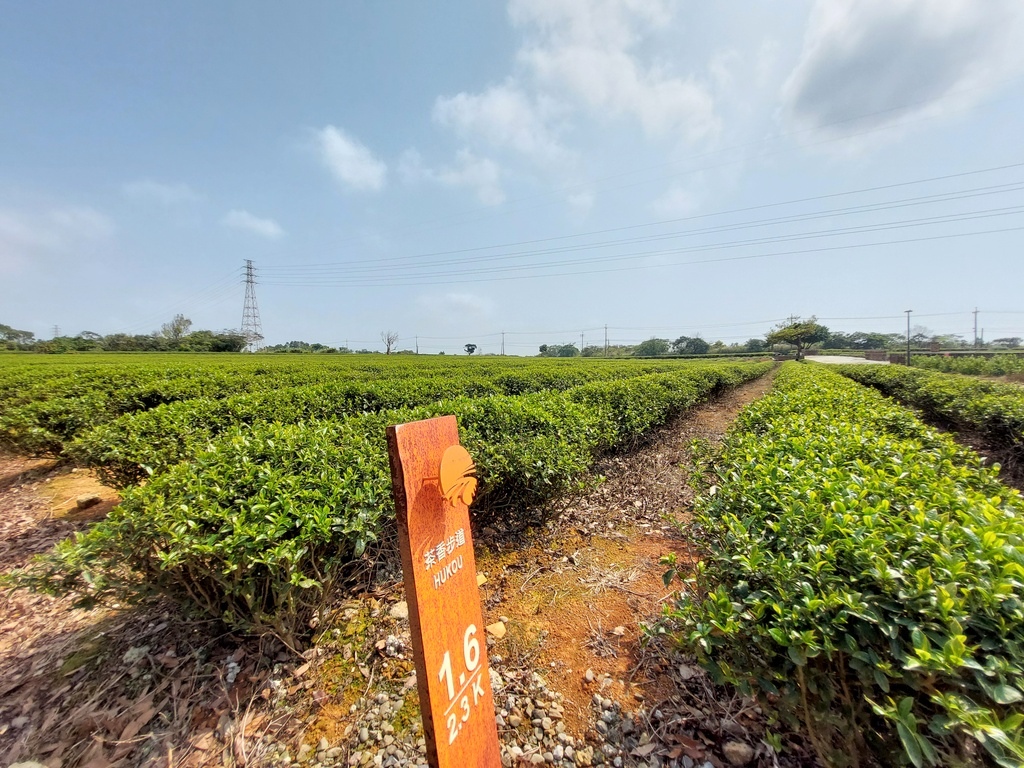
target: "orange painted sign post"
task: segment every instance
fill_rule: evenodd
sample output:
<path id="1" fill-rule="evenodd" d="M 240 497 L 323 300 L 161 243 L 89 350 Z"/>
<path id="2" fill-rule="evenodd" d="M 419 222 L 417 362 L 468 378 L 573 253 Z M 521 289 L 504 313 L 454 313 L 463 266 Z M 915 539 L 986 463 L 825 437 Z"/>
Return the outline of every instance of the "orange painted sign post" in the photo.
<path id="1" fill-rule="evenodd" d="M 434 768 L 499 767 L 500 756 L 487 657 L 485 635 L 470 528 L 468 507 L 477 486 L 470 455 L 459 445 L 457 423 L 454 415 L 389 427 L 387 433 L 399 535 L 420 702 L 429 764 Z"/>

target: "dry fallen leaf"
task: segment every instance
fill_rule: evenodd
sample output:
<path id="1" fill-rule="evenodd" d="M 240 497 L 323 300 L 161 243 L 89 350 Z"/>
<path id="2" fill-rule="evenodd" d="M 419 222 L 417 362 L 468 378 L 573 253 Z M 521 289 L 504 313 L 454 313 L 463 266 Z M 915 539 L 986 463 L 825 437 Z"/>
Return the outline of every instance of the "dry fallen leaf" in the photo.
<path id="1" fill-rule="evenodd" d="M 632 750 L 632 755 L 638 757 L 645 757 L 654 751 L 657 747 L 657 743 L 653 741 L 646 743 L 646 745 L 640 746 Z"/>

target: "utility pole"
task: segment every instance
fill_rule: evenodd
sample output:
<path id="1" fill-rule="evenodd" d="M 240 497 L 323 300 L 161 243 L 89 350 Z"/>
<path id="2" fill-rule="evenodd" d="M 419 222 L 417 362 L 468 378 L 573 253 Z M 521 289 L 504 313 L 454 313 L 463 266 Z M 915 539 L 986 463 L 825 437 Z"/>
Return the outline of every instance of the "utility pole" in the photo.
<path id="1" fill-rule="evenodd" d="M 974 320 L 974 347 L 977 348 L 979 344 L 978 327 L 978 311 L 977 306 L 973 312 Z"/>
<path id="2" fill-rule="evenodd" d="M 608 339 L 608 328 L 607 323 L 604 327 L 604 355 L 607 359 L 609 350 Z"/>
<path id="3" fill-rule="evenodd" d="M 580 337 L 580 353 L 581 357 L 583 355 L 584 343 L 584 334 L 585 333 L 581 332 Z"/>
<path id="4" fill-rule="evenodd" d="M 503 330 L 501 333 L 501 356 L 505 356 L 505 333 Z"/>
<path id="5" fill-rule="evenodd" d="M 911 355 L 910 346 L 911 342 L 910 333 L 910 317 L 912 310 L 905 310 L 907 317 L 906 348 L 906 365 L 910 367 L 910 359 Z"/>
<path id="6" fill-rule="evenodd" d="M 416 335 L 415 338 L 415 354 L 419 355 L 418 342 L 418 335 Z"/>
<path id="7" fill-rule="evenodd" d="M 246 259 L 245 283 L 246 287 L 243 311 L 241 331 L 246 340 L 246 349 L 251 352 L 258 351 L 261 347 L 260 343 L 263 339 L 260 315 L 255 292 L 256 272 L 252 259 Z"/>

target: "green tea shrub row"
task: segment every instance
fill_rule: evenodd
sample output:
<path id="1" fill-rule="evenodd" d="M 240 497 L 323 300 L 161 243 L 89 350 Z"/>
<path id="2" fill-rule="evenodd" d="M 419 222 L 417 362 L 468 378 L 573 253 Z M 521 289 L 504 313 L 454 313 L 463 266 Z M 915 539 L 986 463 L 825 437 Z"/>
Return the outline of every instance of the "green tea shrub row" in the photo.
<path id="1" fill-rule="evenodd" d="M 1015 463 L 1024 459 L 1024 389 L 1016 385 L 980 380 L 958 375 L 926 371 L 902 366 L 841 366 L 840 372 L 851 379 L 871 386 L 903 403 L 919 409 L 929 417 L 959 429 L 979 433 L 992 448 L 1001 452 L 1004 458 Z"/>
<path id="2" fill-rule="evenodd" d="M 324 379 L 325 373 L 319 368 L 295 368 L 270 372 L 260 368 L 248 370 L 209 366 L 198 370 L 165 370 L 154 368 L 121 370 L 105 368 L 101 374 L 44 381 L 30 386 L 0 406 L 0 447 L 32 455 L 60 455 L 66 443 L 83 432 L 127 414 L 144 412 L 162 405 L 201 398 L 217 399 L 252 390 L 263 391 L 293 387 Z M 366 381 L 378 374 L 356 370 L 346 371 L 346 379 Z M 395 369 L 388 378 L 395 379 L 411 374 L 403 369 Z"/>
<path id="3" fill-rule="evenodd" d="M 107 356 L 98 361 L 76 364 L 0 367 L 0 448 L 33 455 L 60 455 L 70 441 L 88 431 L 127 415 L 143 413 L 160 406 L 196 400 L 199 410 L 218 408 L 198 401 L 251 394 L 257 399 L 296 386 L 327 386 L 344 382 L 369 382 L 407 380 L 419 378 L 494 379 L 498 391 L 513 394 L 550 389 L 564 389 L 591 381 L 634 376 L 657 370 L 672 370 L 664 364 L 597 361 L 591 363 L 498 359 L 473 360 L 431 357 L 393 357 L 384 362 L 378 357 L 284 360 L 238 356 L 222 357 L 192 356 L 186 364 L 177 355 L 163 364 L 155 364 L 143 354 L 144 363 L 121 360 L 121 356 Z"/>
<path id="4" fill-rule="evenodd" d="M 977 456 L 875 392 L 816 365 L 786 364 L 768 396 L 744 410 L 711 466 L 696 516 L 705 548 L 704 559 L 671 614 L 679 641 L 694 651 L 715 678 L 741 685 L 806 732 L 824 765 L 942 765 L 990 763 L 1021 765 L 1024 752 L 1024 500 L 1002 484 Z"/>
<path id="5" fill-rule="evenodd" d="M 454 413 L 460 422 L 461 440 L 477 462 L 480 487 L 473 513 L 502 510 L 510 506 L 533 505 L 578 486 L 597 454 L 629 443 L 642 427 L 638 409 L 653 411 L 648 428 L 724 387 L 764 374 L 771 363 L 749 364 L 706 366 L 589 385 L 568 392 L 454 399 L 422 407 L 363 414 L 340 420 L 314 421 L 292 425 L 268 424 L 228 429 L 205 449 L 127 493 L 122 504 L 85 533 L 65 542 L 25 580 L 90 597 L 112 594 L 124 599 L 148 589 L 191 601 L 209 615 L 251 632 L 272 631 L 291 640 L 302 635 L 346 569 L 394 521 L 385 436 L 385 425 Z M 627 395 L 637 393 L 637 405 Z"/>
<path id="6" fill-rule="evenodd" d="M 946 356 L 940 355 L 918 355 L 912 357 L 912 365 L 917 368 L 948 373 L 954 373 L 985 376 L 1002 376 L 1014 374 L 1024 374 L 1024 355 L 1008 354 L 997 354 L 990 357 L 963 355 Z"/>
<path id="7" fill-rule="evenodd" d="M 88 431 L 68 448 L 68 455 L 82 465 L 95 467 L 104 482 L 119 488 L 130 486 L 196 453 L 220 433 L 233 426 L 278 422 L 286 424 L 313 419 L 334 419 L 358 413 L 420 405 L 461 396 L 476 397 L 566 389 L 598 377 L 616 377 L 638 373 L 637 368 L 573 369 L 541 367 L 501 373 L 492 379 L 485 376 L 452 376 L 385 378 L 374 381 L 345 381 L 324 385 L 261 391 L 218 400 L 198 399 L 161 406 L 145 412 L 128 415 Z"/>

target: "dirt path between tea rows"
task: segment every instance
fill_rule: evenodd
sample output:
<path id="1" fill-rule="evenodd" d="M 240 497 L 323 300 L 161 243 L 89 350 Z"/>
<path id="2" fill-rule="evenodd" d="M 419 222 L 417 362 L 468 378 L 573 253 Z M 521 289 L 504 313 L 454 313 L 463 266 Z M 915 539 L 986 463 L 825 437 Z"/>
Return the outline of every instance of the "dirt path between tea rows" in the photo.
<path id="1" fill-rule="evenodd" d="M 417 765 L 424 752 L 400 575 L 385 563 L 372 586 L 342 602 L 315 645 L 298 658 L 273 642 L 212 633 L 208 624 L 187 621 L 177 608 L 158 601 L 132 609 L 72 607 L 71 601 L 14 590 L 0 608 L 0 768 L 18 760 L 37 759 L 50 768 L 197 765 Z M 679 526 L 690 516 L 694 494 L 688 485 L 692 440 L 719 441 L 741 408 L 767 392 L 772 375 L 741 386 L 689 412 L 634 451 L 604 459 L 595 470 L 605 480 L 552 510 L 533 529 L 494 522 L 476 533 L 477 557 L 499 721 L 506 761 L 556 762 L 565 765 L 801 765 L 798 744 L 785 760 L 770 754 L 762 742 L 765 724 L 755 703 L 718 687 L 663 639 L 648 643 L 642 627 L 656 623 L 675 588 L 663 584 L 661 557 L 672 552 L 686 564 L 692 551 Z M 0 572 L 7 572 L 109 510 L 118 499 L 88 474 L 46 463 L 7 458 L 0 462 Z M 96 492 L 97 505 L 79 511 L 75 501 Z"/>

